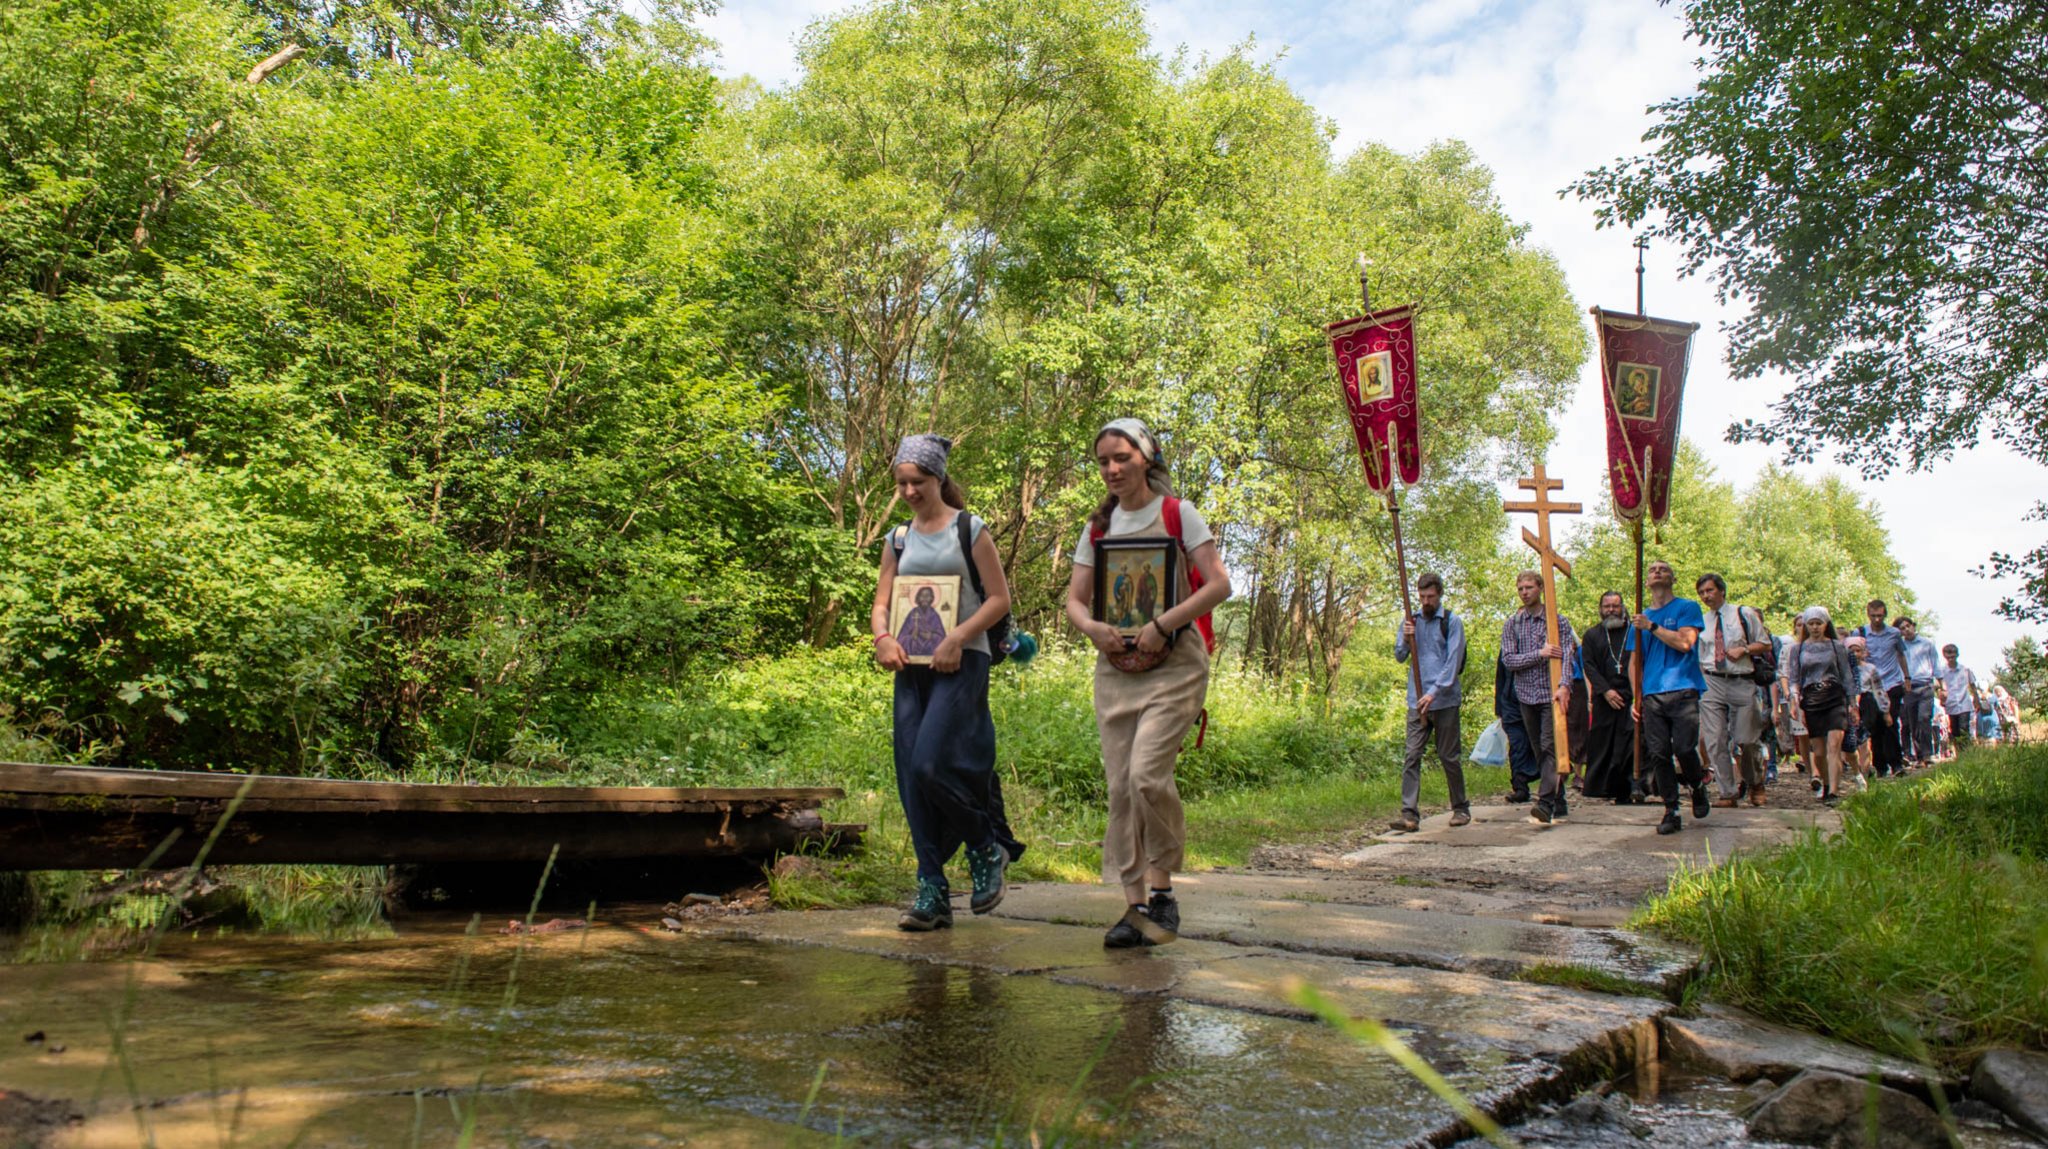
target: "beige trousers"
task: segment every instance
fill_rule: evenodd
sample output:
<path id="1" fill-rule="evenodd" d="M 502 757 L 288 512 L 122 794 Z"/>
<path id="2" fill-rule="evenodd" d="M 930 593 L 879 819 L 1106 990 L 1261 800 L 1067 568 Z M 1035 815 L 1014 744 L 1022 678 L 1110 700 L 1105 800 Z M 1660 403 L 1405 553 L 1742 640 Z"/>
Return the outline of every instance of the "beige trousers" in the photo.
<path id="1" fill-rule="evenodd" d="M 1173 872 L 1182 866 L 1185 836 L 1184 813 L 1173 774 L 1184 736 L 1198 718 L 1205 702 L 1210 657 L 1199 635 L 1191 631 L 1181 635 L 1165 662 L 1149 671 L 1132 673 L 1117 670 L 1099 655 L 1095 672 L 1094 699 L 1108 792 L 1109 818 L 1103 846 L 1103 880 L 1122 887 L 1133 901 L 1143 901 L 1148 867 Z"/>

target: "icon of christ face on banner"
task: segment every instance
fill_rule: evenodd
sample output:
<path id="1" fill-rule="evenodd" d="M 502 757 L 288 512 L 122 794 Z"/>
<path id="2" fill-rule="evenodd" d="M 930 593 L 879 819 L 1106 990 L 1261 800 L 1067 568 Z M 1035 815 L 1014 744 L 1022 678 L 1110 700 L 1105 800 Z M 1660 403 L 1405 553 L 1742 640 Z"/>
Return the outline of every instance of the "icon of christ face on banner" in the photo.
<path id="1" fill-rule="evenodd" d="M 1394 373 L 1391 353 L 1386 350 L 1362 356 L 1358 360 L 1358 390 L 1360 403 L 1369 403 L 1388 398 L 1392 393 Z"/>
<path id="2" fill-rule="evenodd" d="M 1658 416 L 1661 378 L 1661 368 L 1651 365 L 1623 362 L 1616 364 L 1613 385 L 1615 408 L 1622 419 L 1655 422 Z"/>

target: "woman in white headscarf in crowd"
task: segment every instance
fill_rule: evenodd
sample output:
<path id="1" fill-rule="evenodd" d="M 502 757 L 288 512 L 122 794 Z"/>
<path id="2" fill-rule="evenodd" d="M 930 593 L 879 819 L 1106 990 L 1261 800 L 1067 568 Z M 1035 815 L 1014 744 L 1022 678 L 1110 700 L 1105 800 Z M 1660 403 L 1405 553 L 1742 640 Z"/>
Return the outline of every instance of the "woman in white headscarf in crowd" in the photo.
<path id="1" fill-rule="evenodd" d="M 1827 609 L 1816 605 L 1801 614 L 1799 632 L 1788 649 L 1786 670 L 1795 720 L 1806 729 L 1817 778 L 1821 781 L 1821 800 L 1831 806 L 1837 801 L 1843 768 L 1843 739 L 1858 690 L 1858 678 L 1846 645 L 1839 640 Z"/>

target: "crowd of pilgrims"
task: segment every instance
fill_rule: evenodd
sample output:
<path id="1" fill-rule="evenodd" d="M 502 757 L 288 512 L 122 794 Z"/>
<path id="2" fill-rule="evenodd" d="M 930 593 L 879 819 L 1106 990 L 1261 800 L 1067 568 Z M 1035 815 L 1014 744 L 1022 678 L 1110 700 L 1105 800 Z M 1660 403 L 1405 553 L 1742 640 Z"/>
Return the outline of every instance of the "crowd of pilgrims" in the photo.
<path id="1" fill-rule="evenodd" d="M 1543 826 L 1569 817 L 1568 791 L 1621 804 L 1662 804 L 1661 834 L 1683 829 L 1682 805 L 1702 819 L 1715 807 L 1763 806 L 1783 766 L 1799 772 L 1822 802 L 1833 806 L 1844 788 L 1924 768 L 1974 739 L 2016 739 L 2018 706 L 2004 687 L 1981 683 L 1953 643 L 1937 648 L 1908 617 L 1890 618 L 1883 600 L 1866 603 L 1864 623 L 1840 631 L 1825 606 L 1808 607 L 1781 636 L 1756 609 L 1730 602 L 1722 575 L 1706 572 L 1693 583 L 1697 599 L 1678 595 L 1676 570 L 1661 560 L 1647 565 L 1648 602 L 1632 613 L 1618 591 L 1601 596 L 1598 618 L 1581 633 L 1560 616 L 1557 643 L 1550 642 L 1538 574 L 1518 575 L 1520 607 L 1504 624 L 1493 705 L 1511 771 L 1510 802 L 1531 804 L 1530 821 Z M 1405 662 L 1416 643 L 1420 696 L 1411 681 L 1403 808 L 1394 828 L 1415 830 L 1422 748 L 1432 740 L 1450 783 L 1454 826 L 1470 821 L 1458 756 L 1455 669 L 1463 659 L 1462 629 L 1443 616 L 1441 579 L 1427 574 L 1418 582 L 1422 621 L 1402 624 L 1394 653 Z M 1582 769 L 1570 787 L 1562 784 L 1556 763 L 1554 702 L 1565 710 L 1567 754 Z"/>
<path id="2" fill-rule="evenodd" d="M 1783 760 L 1792 759 L 1830 803 L 1844 782 L 1919 768 L 1999 716 L 2000 701 L 1960 664 L 1953 644 L 1938 653 L 1906 617 L 1888 622 L 1883 602 L 1869 603 L 1867 624 L 1841 635 L 1825 608 L 1804 611 L 1789 637 L 1774 636 L 1756 610 L 1730 603 L 1721 576 L 1704 573 L 1693 583 L 1699 599 L 1678 597 L 1670 564 L 1647 566 L 1649 603 L 1632 615 L 1617 592 L 1600 599 L 1600 618 L 1579 635 L 1564 618 L 1553 643 L 1537 574 L 1518 576 L 1520 607 L 1504 624 L 1493 705 L 1514 778 L 1510 801 L 1531 804 L 1530 820 L 1545 826 L 1570 816 L 1557 760 L 1555 704 L 1566 711 L 1566 746 L 1584 798 L 1664 805 L 1659 833 L 1678 832 L 1687 796 L 1695 818 L 1742 801 L 1761 806 Z M 1137 418 L 1109 421 L 1090 442 L 1103 499 L 1075 529 L 1066 621 L 1098 650 L 1092 694 L 1107 796 L 1102 879 L 1124 895 L 1126 908 L 1103 935 L 1106 948 L 1158 946 L 1177 940 L 1182 917 L 1172 880 L 1184 862 L 1185 818 L 1174 775 L 1185 737 L 1202 723 L 1214 640 L 1209 616 L 1233 589 L 1211 531 L 1196 506 L 1176 495 L 1157 437 Z M 922 433 L 902 439 L 892 467 L 897 496 L 912 514 L 883 547 L 871 617 L 875 663 L 894 675 L 893 738 L 897 783 L 916 859 L 917 894 L 897 923 L 911 932 L 950 928 L 955 920 L 946 866 L 964 851 L 973 914 L 991 912 L 1005 897 L 1007 867 L 1026 851 L 1008 823 L 995 766 L 997 733 L 989 705 L 990 669 L 1013 652 L 1009 588 L 998 550 L 949 471 L 951 440 Z M 1431 746 L 1447 776 L 1453 828 L 1471 822 L 1459 721 L 1466 649 L 1464 621 L 1447 607 L 1442 578 L 1426 573 L 1415 584 L 1422 611 L 1397 625 L 1395 655 L 1412 660 L 1399 830 L 1420 828 L 1420 766 Z M 1157 554 L 1170 584 L 1098 607 L 1097 576 L 1118 555 Z M 914 609 L 891 625 L 897 578 L 918 579 Z M 959 588 L 950 627 L 939 615 L 932 586 L 940 578 Z"/>

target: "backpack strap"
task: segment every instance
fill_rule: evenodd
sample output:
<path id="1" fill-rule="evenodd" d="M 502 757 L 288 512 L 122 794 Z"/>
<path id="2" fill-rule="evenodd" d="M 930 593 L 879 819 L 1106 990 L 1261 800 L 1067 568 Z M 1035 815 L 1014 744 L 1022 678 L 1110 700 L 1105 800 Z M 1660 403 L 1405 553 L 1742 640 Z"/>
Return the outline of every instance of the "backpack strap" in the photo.
<path id="1" fill-rule="evenodd" d="M 1188 551 L 1182 532 L 1181 500 L 1176 497 L 1164 496 L 1162 507 L 1162 520 L 1167 532 L 1179 546 L 1185 557 Z M 1205 613 L 1196 620 L 1194 625 L 1203 638 L 1207 650 L 1213 655 L 1216 645 L 1211 614 Z M 1191 593 L 1200 589 L 1204 584 L 1203 576 L 1190 559 L 1185 565 Z"/>
<path id="2" fill-rule="evenodd" d="M 891 550 L 898 561 L 899 567 L 906 547 L 908 524 L 898 526 L 891 531 L 889 537 Z"/>
<path id="3" fill-rule="evenodd" d="M 956 534 L 960 549 L 969 574 L 970 582 L 979 600 L 986 601 L 986 594 L 980 574 L 973 555 L 973 534 L 974 520 L 970 512 L 961 509 L 956 516 Z"/>

